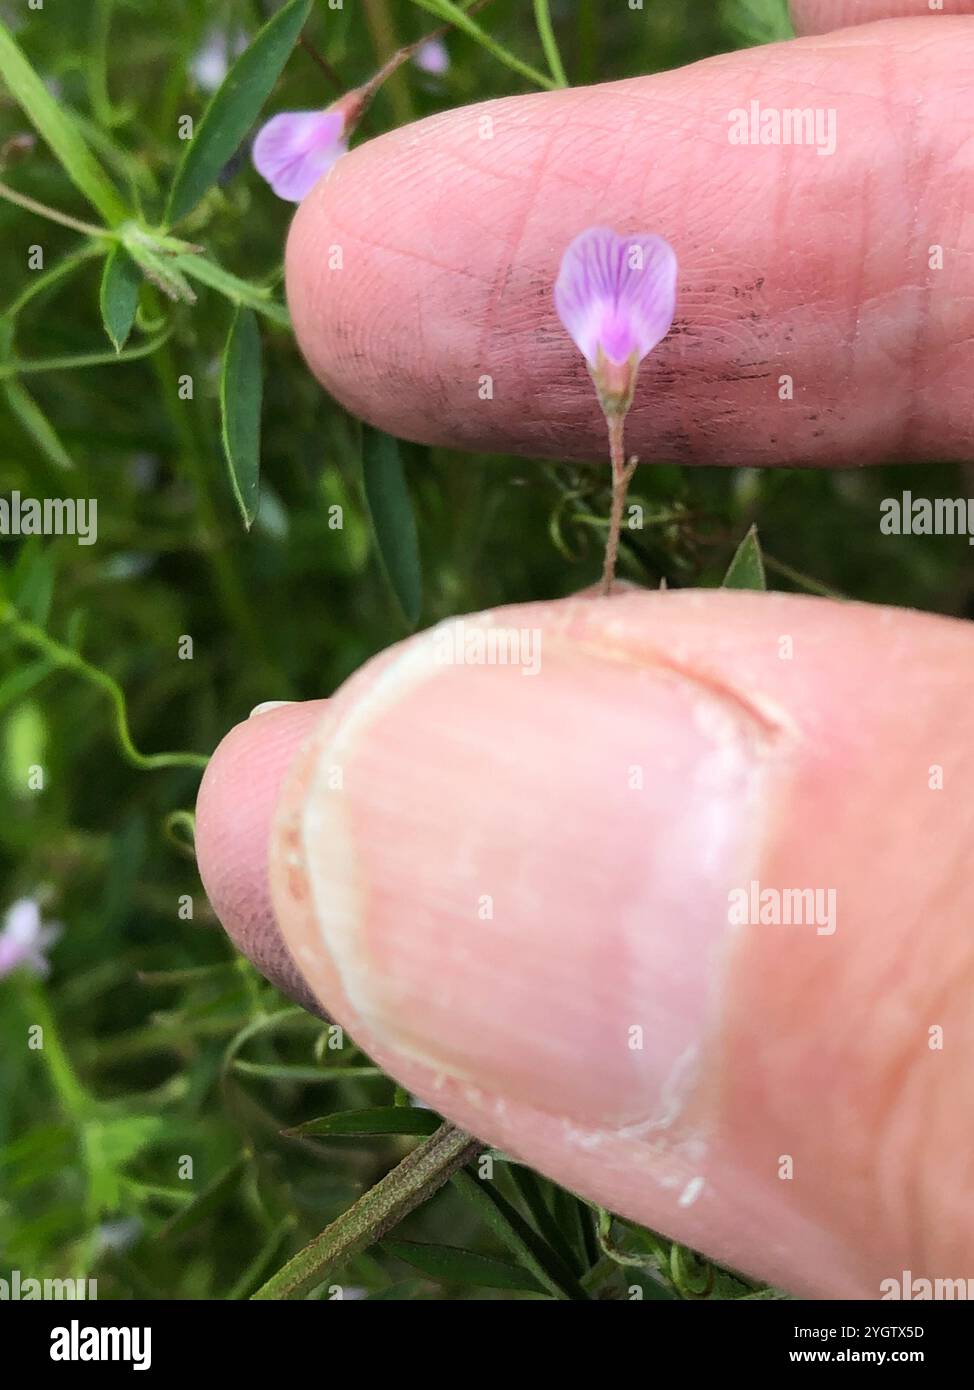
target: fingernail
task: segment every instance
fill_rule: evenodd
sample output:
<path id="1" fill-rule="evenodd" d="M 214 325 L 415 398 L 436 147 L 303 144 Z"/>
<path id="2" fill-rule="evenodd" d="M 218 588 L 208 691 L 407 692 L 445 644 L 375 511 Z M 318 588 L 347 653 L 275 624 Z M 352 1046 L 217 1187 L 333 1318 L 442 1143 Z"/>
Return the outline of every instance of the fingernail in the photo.
<path id="1" fill-rule="evenodd" d="M 545 647 L 532 672 L 510 665 L 443 664 L 430 657 L 435 634 L 414 641 L 341 718 L 314 763 L 300 830 L 302 859 L 317 913 L 320 940 L 302 950 L 302 966 L 314 986 L 314 952 L 325 952 L 350 1004 L 376 1039 L 400 1054 L 510 1099 L 601 1128 L 665 1127 L 673 1123 L 693 1092 L 719 1012 L 731 890 L 751 875 L 762 833 L 764 774 L 774 742 L 766 722 L 734 693 L 661 665 L 560 640 Z"/>
<path id="2" fill-rule="evenodd" d="M 293 701 L 273 700 L 260 703 L 253 708 L 248 717 L 252 718 L 274 709 L 280 708 L 294 703 Z"/>

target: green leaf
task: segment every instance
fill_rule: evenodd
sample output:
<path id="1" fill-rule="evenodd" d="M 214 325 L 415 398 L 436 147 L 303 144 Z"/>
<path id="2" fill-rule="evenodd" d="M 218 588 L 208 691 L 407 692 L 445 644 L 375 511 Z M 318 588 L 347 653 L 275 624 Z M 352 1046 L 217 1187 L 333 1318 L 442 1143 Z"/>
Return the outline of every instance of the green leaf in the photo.
<path id="1" fill-rule="evenodd" d="M 579 1264 L 569 1241 L 570 1226 L 560 1222 L 546 1199 L 545 1189 L 550 1191 L 553 1201 L 559 1201 L 562 1189 L 553 1187 L 530 1169 L 515 1163 L 509 1166 L 509 1175 L 528 1211 L 535 1228 L 561 1262 L 566 1271 L 580 1273 L 588 1264 Z"/>
<path id="2" fill-rule="evenodd" d="M 422 576 L 415 520 L 397 439 L 363 424 L 362 455 L 364 489 L 382 564 L 407 622 L 414 628 L 418 620 L 422 603 Z"/>
<path id="3" fill-rule="evenodd" d="M 412 1302 L 424 1299 L 424 1290 L 422 1281 L 415 1278 L 394 1283 L 374 1293 L 366 1295 L 364 1301 L 389 1301 Z"/>
<path id="4" fill-rule="evenodd" d="M 17 704 L 22 700 L 55 669 L 53 663 L 46 661 L 37 661 L 26 665 L 21 665 L 0 681 L 0 715 L 9 707 Z"/>
<path id="5" fill-rule="evenodd" d="M 170 190 L 165 217 L 170 226 L 187 215 L 217 178 L 222 168 L 233 155 L 253 124 L 285 65 L 310 12 L 312 0 L 291 0 L 258 32 L 253 41 L 233 65 L 205 111 L 193 139 L 188 144 L 178 167 Z"/>
<path id="6" fill-rule="evenodd" d="M 260 335 L 255 314 L 250 308 L 239 307 L 234 316 L 224 353 L 220 387 L 220 396 L 223 444 L 234 494 L 248 531 L 256 516 L 259 506 L 260 428 L 262 393 L 262 359 Z"/>
<path id="7" fill-rule="evenodd" d="M 57 467 L 66 470 L 72 470 L 75 465 L 54 429 L 33 398 L 18 380 L 12 377 L 0 380 L 0 385 L 11 409 L 44 456 Z"/>
<path id="8" fill-rule="evenodd" d="M 123 1115 L 104 1117 L 97 1113 L 83 1125 L 81 1135 L 84 1158 L 89 1176 L 89 1199 L 94 1212 L 101 1214 L 117 1211 L 121 1203 L 121 1170 L 154 1142 L 164 1128 L 164 1122 L 159 1115 Z"/>
<path id="9" fill-rule="evenodd" d="M 466 1171 L 459 1171 L 453 1175 L 453 1186 L 477 1210 L 485 1224 L 538 1281 L 557 1298 L 585 1301 L 588 1296 L 575 1277 L 543 1238 L 537 1234 L 511 1204 L 500 1194 L 495 1183 L 478 1180 Z"/>
<path id="10" fill-rule="evenodd" d="M 121 352 L 134 324 L 142 278 L 139 268 L 121 246 L 116 246 L 107 258 L 103 273 L 100 290 L 100 308 L 105 329 L 117 352 Z"/>
<path id="11" fill-rule="evenodd" d="M 170 1239 L 196 1227 L 200 1222 L 225 1206 L 237 1188 L 248 1163 L 247 1155 L 241 1155 L 204 1187 L 194 1199 L 172 1216 L 159 1233 L 157 1239 Z"/>
<path id="12" fill-rule="evenodd" d="M 56 576 L 54 553 L 38 536 L 31 536 L 23 545 L 10 577 L 11 600 L 21 615 L 42 628 L 47 626 L 52 607 Z"/>
<path id="13" fill-rule="evenodd" d="M 722 584 L 722 588 L 765 591 L 767 587 L 764 563 L 756 527 L 752 525 L 735 553 Z"/>
<path id="14" fill-rule="evenodd" d="M 48 91 L 4 23 L 0 19 L 0 72 L 13 97 L 59 160 L 74 184 L 111 226 L 116 226 L 129 215 L 123 201 L 83 139 L 72 118 Z"/>
<path id="15" fill-rule="evenodd" d="M 542 1293 L 546 1291 L 528 1272 L 514 1263 L 448 1246 L 406 1241 L 384 1241 L 382 1247 L 385 1251 L 440 1282 L 474 1287 Z"/>
<path id="16" fill-rule="evenodd" d="M 386 1135 L 426 1136 L 434 1133 L 442 1121 L 434 1112 L 416 1107 L 392 1106 L 364 1110 L 340 1112 L 308 1121 L 286 1131 L 289 1136 L 313 1136 L 352 1137 Z"/>

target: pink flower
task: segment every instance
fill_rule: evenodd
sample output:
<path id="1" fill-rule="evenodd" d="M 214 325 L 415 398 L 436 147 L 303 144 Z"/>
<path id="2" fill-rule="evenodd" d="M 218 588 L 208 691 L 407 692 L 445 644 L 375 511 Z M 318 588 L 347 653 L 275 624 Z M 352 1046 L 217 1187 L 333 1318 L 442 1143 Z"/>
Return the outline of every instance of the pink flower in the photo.
<path id="1" fill-rule="evenodd" d="M 61 927 L 55 924 L 43 925 L 40 907 L 36 899 L 27 898 L 16 901 L 8 910 L 0 936 L 0 978 L 24 965 L 43 978 L 49 973 L 49 964 L 44 953 L 61 936 Z"/>
<path id="2" fill-rule="evenodd" d="M 252 156 L 255 168 L 281 199 L 297 203 L 302 201 L 320 177 L 328 171 L 347 147 L 345 114 L 339 109 L 310 112 L 284 112 L 272 117 L 259 131 L 254 142 Z"/>
<path id="3" fill-rule="evenodd" d="M 622 236 L 605 227 L 593 227 L 576 236 L 564 254 L 554 290 L 555 306 L 564 326 L 587 360 L 605 414 L 625 414 L 631 403 L 639 363 L 665 336 L 672 325 L 675 309 L 677 259 L 672 247 L 661 236 L 650 234 Z"/>

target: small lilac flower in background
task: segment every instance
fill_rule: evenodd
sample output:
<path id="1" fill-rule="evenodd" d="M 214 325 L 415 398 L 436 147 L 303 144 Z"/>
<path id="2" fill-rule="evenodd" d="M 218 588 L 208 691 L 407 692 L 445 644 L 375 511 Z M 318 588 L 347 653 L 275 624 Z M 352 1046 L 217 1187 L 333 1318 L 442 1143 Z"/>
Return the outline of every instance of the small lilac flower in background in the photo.
<path id="1" fill-rule="evenodd" d="M 412 59 L 427 73 L 441 74 L 449 68 L 449 56 L 439 30 L 429 36 L 398 49 L 365 84 L 350 91 L 326 109 L 318 111 L 284 112 L 274 116 L 261 127 L 254 142 L 252 155 L 255 168 L 280 198 L 296 203 L 301 202 L 314 185 L 348 149 L 348 141 L 378 90 L 403 64 Z"/>
<path id="2" fill-rule="evenodd" d="M 448 72 L 450 65 L 450 57 L 444 40 L 439 37 L 433 37 L 420 44 L 413 56 L 413 61 L 416 67 L 427 74 L 435 76 L 443 76 Z"/>
<path id="3" fill-rule="evenodd" d="M 24 898 L 14 903 L 7 911 L 0 935 L 0 978 L 25 965 L 40 977 L 46 977 L 50 969 L 45 953 L 61 935 L 61 927 L 56 924 L 43 924 L 39 902 L 33 898 Z"/>
<path id="4" fill-rule="evenodd" d="M 254 142 L 252 155 L 255 168 L 281 199 L 297 203 L 303 199 L 322 175 L 326 173 L 347 149 L 345 113 L 339 109 L 331 109 L 312 112 L 284 112 L 274 116 L 261 128 Z"/>
<path id="5" fill-rule="evenodd" d="M 239 56 L 247 46 L 247 37 L 241 29 L 232 34 L 215 28 L 208 35 L 189 63 L 189 70 L 199 88 L 207 92 L 215 91 L 222 83 L 228 72 L 230 59 Z"/>
<path id="6" fill-rule="evenodd" d="M 612 511 L 602 581 L 602 593 L 610 593 L 614 576 L 625 495 L 638 460 L 625 461 L 624 418 L 632 403 L 640 362 L 670 332 L 675 310 L 677 259 L 672 247 L 662 237 L 648 233 L 624 237 L 607 228 L 595 226 L 575 237 L 564 254 L 554 290 L 555 305 L 561 321 L 586 360 L 608 426 L 613 477 Z"/>

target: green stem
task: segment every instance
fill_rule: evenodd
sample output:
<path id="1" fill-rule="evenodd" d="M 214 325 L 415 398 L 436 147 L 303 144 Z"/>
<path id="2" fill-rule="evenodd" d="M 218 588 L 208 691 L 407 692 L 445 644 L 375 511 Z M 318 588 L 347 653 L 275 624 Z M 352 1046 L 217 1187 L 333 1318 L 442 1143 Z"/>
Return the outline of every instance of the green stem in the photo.
<path id="1" fill-rule="evenodd" d="M 420 7 L 436 17 L 450 22 L 458 30 L 468 35 L 510 69 L 546 90 L 556 90 L 557 83 L 511 53 L 477 25 L 466 13 L 450 0 L 412 0 Z"/>
<path id="2" fill-rule="evenodd" d="M 379 62 L 383 64 L 401 48 L 397 38 L 394 24 L 387 0 L 363 0 L 366 20 Z M 407 81 L 403 73 L 394 70 L 388 77 L 386 85 L 397 124 L 408 124 L 415 117 Z"/>
<path id="3" fill-rule="evenodd" d="M 848 597 L 830 586 L 809 576 L 787 564 L 763 552 L 763 559 L 766 567 L 777 574 L 809 592 L 818 595 L 838 600 L 844 600 Z"/>
<path id="4" fill-rule="evenodd" d="M 177 851 L 185 857 L 195 862 L 195 814 L 189 810 L 179 809 L 169 813 L 164 820 L 164 832 L 169 841 Z"/>
<path id="5" fill-rule="evenodd" d="M 297 1006 L 288 1006 L 271 1014 L 262 1014 L 251 1020 L 235 1034 L 228 1045 L 221 1063 L 221 1072 L 224 1077 L 229 1073 L 241 1049 L 254 1037 L 274 1029 L 283 1024 L 315 1022 L 305 1010 Z"/>
<path id="6" fill-rule="evenodd" d="M 328 1271 L 359 1251 L 372 1245 L 435 1192 L 482 1149 L 483 1144 L 449 1124 L 443 1124 L 435 1133 L 416 1147 L 391 1171 L 264 1284 L 252 1297 L 261 1300 L 299 1297 L 324 1281 Z"/>
<path id="7" fill-rule="evenodd" d="M 115 114 L 108 94 L 107 81 L 107 59 L 109 44 L 109 36 L 114 0 L 95 0 L 91 48 L 87 64 L 89 97 L 96 122 L 109 130 L 115 123 Z"/>
<path id="8" fill-rule="evenodd" d="M 30 281 L 4 312 L 2 317 L 9 320 L 14 319 L 32 299 L 52 288 L 58 282 L 87 261 L 105 254 L 105 247 L 99 244 L 93 245 L 88 244 L 65 256 L 48 269 L 38 274 L 32 275 Z"/>
<path id="9" fill-rule="evenodd" d="M 564 88 L 568 86 L 568 80 L 562 62 L 550 15 L 549 0 L 534 0 L 534 10 L 537 29 L 548 64 L 557 87 Z"/>
<path id="10" fill-rule="evenodd" d="M 669 1258 L 662 1244 L 654 1234 L 644 1230 L 643 1234 L 654 1247 L 652 1251 L 644 1254 L 629 1254 L 613 1242 L 611 1233 L 613 1220 L 612 1214 L 603 1209 L 598 1209 L 597 1228 L 597 1235 L 599 1246 L 603 1254 L 615 1264 L 624 1268 L 635 1268 L 647 1273 L 659 1280 L 661 1275 L 668 1269 Z"/>
<path id="11" fill-rule="evenodd" d="M 162 753 L 150 755 L 143 754 L 134 745 L 130 732 L 124 694 L 118 684 L 106 673 L 90 664 L 73 651 L 55 640 L 35 625 L 20 618 L 10 604 L 6 603 L 0 609 L 0 630 L 6 629 L 19 641 L 45 656 L 57 667 L 74 672 L 108 695 L 114 708 L 117 738 L 124 756 L 137 769 L 146 771 L 177 767 L 205 768 L 209 760 L 206 756 L 192 753 Z"/>
<path id="12" fill-rule="evenodd" d="M 614 579 L 619 546 L 623 512 L 627 490 L 636 466 L 635 457 L 627 464 L 625 460 L 624 441 L 624 414 L 613 413 L 607 416 L 612 473 L 612 499 L 610 519 L 600 591 L 602 595 L 610 595 Z"/>
<path id="13" fill-rule="evenodd" d="M 234 1074 L 266 1080 L 277 1080 L 313 1084 L 343 1080 L 367 1078 L 374 1079 L 383 1075 L 375 1066 L 340 1066 L 319 1068 L 296 1065 L 252 1062 L 237 1058 L 230 1067 Z"/>
<path id="14" fill-rule="evenodd" d="M 92 1101 L 73 1069 L 61 1042 L 45 991 L 35 981 L 27 981 L 25 988 L 25 1005 L 31 1022 L 39 1024 L 43 1031 L 43 1044 L 40 1049 L 50 1074 L 53 1085 L 64 1111 L 76 1125 L 80 1125 L 90 1112 Z"/>
<path id="15" fill-rule="evenodd" d="M 19 192 L 0 180 L 0 197 L 18 206 L 71 229 L 93 238 L 114 241 L 118 240 L 117 233 L 105 228 L 84 222 Z"/>
<path id="16" fill-rule="evenodd" d="M 290 327 L 290 320 L 286 307 L 272 298 L 270 289 L 262 286 L 256 286 L 223 269 L 219 264 L 200 255 L 177 254 L 172 259 L 173 265 L 187 276 L 217 291 L 234 304 L 248 306 L 263 314 L 280 327 Z"/>
<path id="17" fill-rule="evenodd" d="M 41 359 L 13 359 L 0 365 L 0 379 L 50 371 L 66 371 L 136 360 L 152 355 L 168 338 L 172 330 L 168 327 L 160 334 L 136 347 L 115 351 L 96 352 Z"/>

